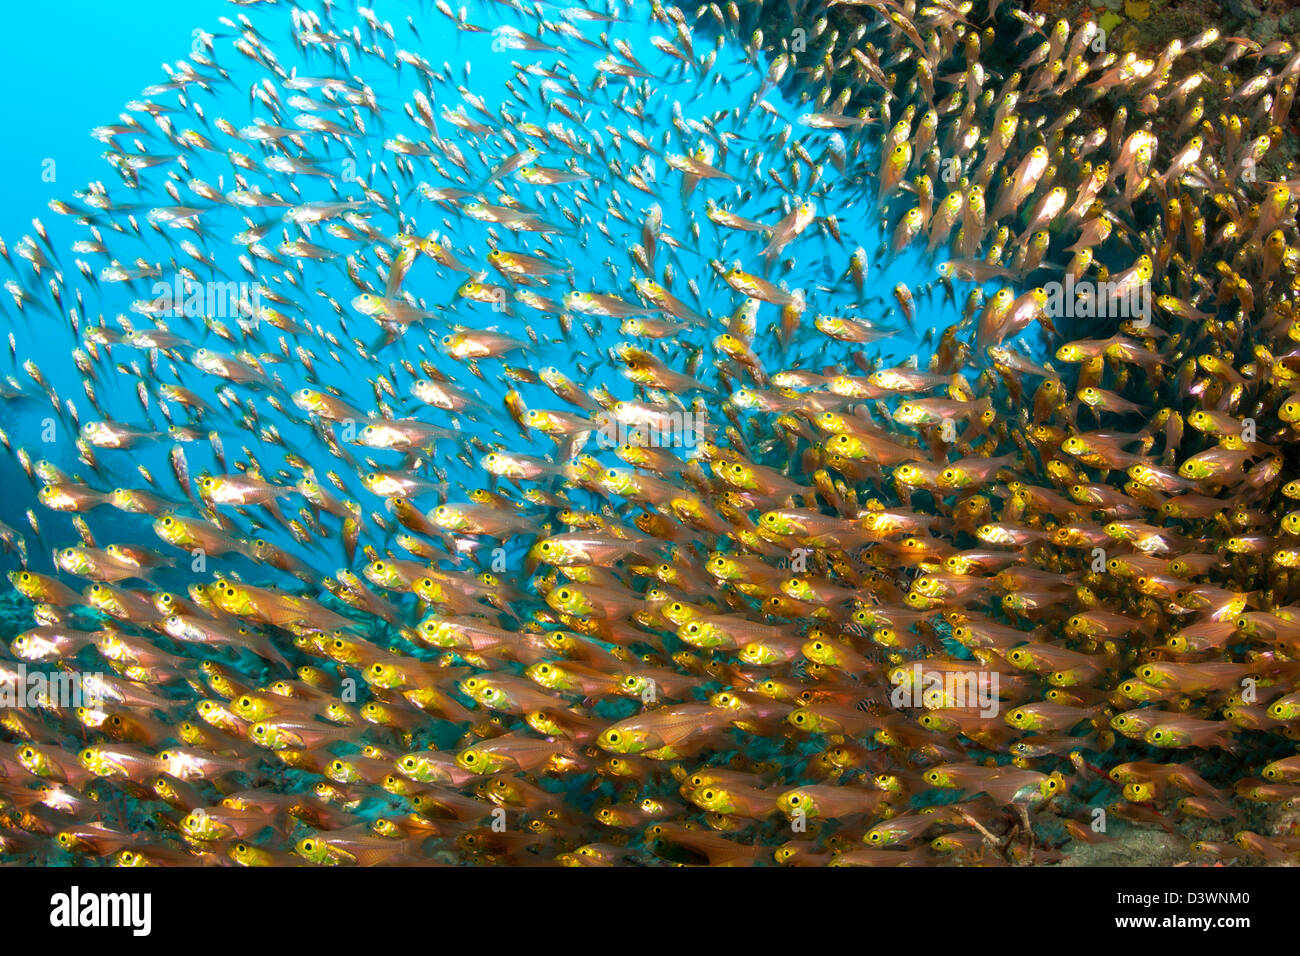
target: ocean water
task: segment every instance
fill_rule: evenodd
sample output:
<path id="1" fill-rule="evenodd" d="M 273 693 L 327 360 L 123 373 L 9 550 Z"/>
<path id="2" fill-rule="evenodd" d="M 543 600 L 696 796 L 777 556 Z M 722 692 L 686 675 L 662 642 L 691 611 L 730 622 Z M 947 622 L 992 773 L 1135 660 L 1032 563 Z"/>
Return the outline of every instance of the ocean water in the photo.
<path id="1" fill-rule="evenodd" d="M 237 8 L 223 0 L 194 0 L 181 5 L 155 0 L 138 0 L 115 7 L 90 0 L 69 0 L 59 5 L 57 16 L 38 4 L 15 4 L 8 13 L 13 27 L 0 36 L 0 75 L 9 88 L 22 92 L 0 104 L 8 134 L 2 161 L 7 188 L 0 209 L 0 235 L 13 239 L 31 231 L 31 218 L 40 218 L 49 225 L 56 219 L 46 204 L 112 172 L 101 157 L 106 147 L 88 136 L 93 127 L 116 120 L 129 101 L 138 99 L 142 88 L 166 78 L 160 64 L 171 64 L 189 54 L 194 29 L 219 30 L 218 18 L 236 12 Z M 58 31 L 57 54 L 48 43 L 54 31 Z M 44 162 L 55 160 L 52 182 Z"/>
<path id="2" fill-rule="evenodd" d="M 563 54 L 517 49 L 499 28 L 529 28 L 526 20 L 502 3 L 469 4 L 469 19 L 485 32 L 460 31 L 430 6 L 378 2 L 372 15 L 394 28 L 396 40 L 371 30 L 350 4 L 333 5 L 334 26 L 382 49 L 387 64 L 353 50 L 350 70 L 318 49 L 296 48 L 289 4 L 246 5 L 141 3 L 129 14 L 76 3 L 68 14 L 84 26 L 64 62 L 48 63 L 29 38 L 46 25 L 34 10 L 23 14 L 10 37 L 9 81 L 31 92 L 4 105 L 9 128 L 25 131 L 4 159 L 10 170 L 0 229 L 18 269 L 14 277 L 37 301 L 20 311 L 6 298 L 2 320 L 15 339 L 18 362 L 34 360 L 65 407 L 57 417 L 20 367 L 9 369 L 33 398 L 9 403 L 4 425 L 16 444 L 101 488 L 147 488 L 143 467 L 164 496 L 183 501 L 167 460 L 172 446 L 154 384 L 180 384 L 213 403 L 214 413 L 196 426 L 204 438 L 182 444 L 191 475 L 226 472 L 205 436 L 215 431 L 229 463 L 254 458 L 271 481 L 289 448 L 322 473 L 338 469 L 350 497 L 371 513 L 384 505 L 341 466 L 288 396 L 301 387 L 324 388 L 371 416 L 382 399 L 395 415 L 462 431 L 488 447 L 554 457 L 556 444 L 536 431 L 526 440 L 502 414 L 456 419 L 413 398 L 401 362 L 427 362 L 498 410 L 508 389 L 516 388 L 529 408 L 563 406 L 545 387 L 507 379 L 495 358 L 468 375 L 465 363 L 438 353 L 438 339 L 455 327 L 495 330 L 532 343 L 532 355 L 507 357 L 505 364 L 555 367 L 585 388 L 600 382 L 620 399 L 635 395 L 607 353 L 626 337 L 617 317 L 576 315 L 572 333 L 564 336 L 557 317 L 513 302 L 514 290 L 494 271 L 484 278 L 512 300 L 505 311 L 456 295 L 467 276 L 420 256 L 402 287 L 431 316 L 392 343 L 351 302 L 360 292 L 383 292 L 384 272 L 372 242 L 334 239 L 322 224 L 301 228 L 280 218 L 291 202 L 354 201 L 377 237 L 438 234 L 457 259 L 478 271 L 491 247 L 547 257 L 565 269 L 530 288 L 558 303 L 568 291 L 614 293 L 636 302 L 630 282 L 641 274 L 631 256 L 652 206 L 662 209 L 662 235 L 651 275 L 709 323 L 678 336 L 671 349 L 703 350 L 696 364 L 707 370 L 716 337 L 743 300 L 714 270 L 736 263 L 808 297 L 800 333 L 782 345 L 777 305 L 761 305 L 755 349 L 767 368 L 837 366 L 857 375 L 852 352 L 892 365 L 919 353 L 921 336 L 956 322 L 967 286 L 918 296 L 910 328 L 891 293 L 899 282 L 916 289 L 935 278 L 934 261 L 915 246 L 894 258 L 885 251 L 899 214 L 882 221 L 873 179 L 881 125 L 838 131 L 850 156 L 843 172 L 830 161 L 832 131 L 810 130 L 799 118 L 817 107 L 792 101 L 763 81 L 769 65 L 727 40 L 705 78 L 647 42 L 669 32 L 636 3 L 617 25 L 570 21 L 590 43 L 570 39 Z M 103 416 L 90 406 L 71 355 L 80 346 L 67 313 L 86 326 L 150 328 L 139 308 L 184 277 L 213 289 L 234 281 L 274 296 L 274 306 L 308 336 L 217 315 L 158 316 L 158 323 L 186 341 L 171 351 L 114 347 L 96 361 L 95 388 Z M 293 128 L 303 111 L 344 120 L 317 86 L 289 90 L 235 49 L 219 17 L 248 16 L 283 69 L 302 77 L 362 78 L 382 112 L 361 111 L 346 136 L 311 131 L 282 147 L 232 139 L 218 130 L 219 119 L 242 131 L 261 121 Z M 591 179 L 537 188 L 510 174 L 488 184 L 493 164 L 523 148 L 497 132 L 461 130 L 442 115 L 449 109 L 491 126 L 474 98 L 493 115 L 571 130 L 573 147 L 553 137 L 534 161 L 545 166 L 573 165 Z M 440 487 L 415 499 L 423 509 L 479 486 L 484 476 L 457 457 L 455 441 L 438 441 L 419 458 L 346 444 L 363 425 L 335 427 L 358 469 L 408 467 Z M 153 117 L 136 110 L 143 129 L 115 138 L 116 150 L 162 160 L 137 172 L 138 189 L 125 183 L 89 130 L 116 121 L 129 101 L 178 108 L 183 94 L 186 108 L 161 114 L 176 135 L 194 128 L 210 149 L 169 142 Z M 76 536 L 67 517 L 41 508 L 13 460 L 7 460 L 1 521 L 27 532 L 26 510 L 35 507 L 42 534 L 29 550 L 31 567 L 47 568 L 49 548 Z M 420 185 L 465 189 L 487 201 L 524 203 L 555 231 L 514 233 L 424 198 Z M 805 198 L 815 204 L 818 219 L 764 270 L 764 234 L 717 228 L 704 214 L 708 202 L 769 227 Z M 215 61 L 229 76 L 206 89 L 145 91 L 200 45 L 196 28 L 215 33 Z M 46 206 L 54 198 L 74 204 L 88 182 L 103 182 L 117 210 L 94 217 L 106 250 L 79 254 L 69 249 L 91 231 Z M 68 401 L 84 423 L 105 417 L 149 433 L 130 450 L 96 448 L 94 469 L 78 457 Z M 243 350 L 263 358 L 275 388 L 233 386 L 194 366 L 197 349 L 229 356 Z M 342 565 L 338 536 L 303 547 L 278 526 L 236 518 L 236 528 L 281 546 L 324 574 Z M 464 170 L 436 143 L 427 156 L 401 157 L 386 145 L 399 135 L 428 145 L 430 133 L 404 113 L 418 90 L 430 98 L 439 135 L 463 154 Z M 35 218 L 46 224 L 56 256 L 62 306 L 50 301 L 48 268 L 38 275 L 12 252 Z M 808 328 L 817 314 L 867 320 L 895 333 L 866 347 L 835 341 Z M 708 146 L 730 179 L 702 179 L 688 197 L 666 156 Z M 90 518 L 110 539 L 155 544 L 148 519 L 101 507 Z M 186 185 L 195 178 L 228 195 L 238 184 L 283 199 L 283 205 L 245 209 L 200 198 Z M 628 79 L 602 73 L 597 64 L 622 42 L 651 76 Z M 817 166 L 790 189 L 789 150 L 775 147 L 789 131 Z M 267 229 L 263 243 L 280 261 L 253 258 L 232 237 L 250 226 Z M 261 165 L 277 153 L 312 163 L 325 175 L 284 175 Z M 852 249 L 868 253 L 868 287 L 861 296 L 846 275 Z M 329 249 L 327 262 L 275 251 L 289 237 Z M 196 209 L 189 229 L 161 223 L 160 207 Z M 135 281 L 107 281 L 102 270 L 111 263 L 150 270 Z M 277 573 L 234 558 L 218 566 L 253 579 Z M 368 520 L 360 543 L 387 551 L 391 536 Z M 424 58 L 436 80 L 408 64 L 392 69 L 398 49 Z M 372 381 L 385 374 L 398 397 L 377 394 Z M 250 157 L 255 169 L 238 168 L 227 156 L 232 149 Z M 628 137 L 629 128 L 653 146 L 648 153 Z M 627 174 L 642 178 L 655 195 L 634 188 Z M 694 41 L 703 50 L 715 39 L 699 30 Z M 249 97 L 265 81 L 276 96 Z M 284 443 L 266 440 L 265 425 L 273 425 Z M 187 425 L 185 411 L 173 407 L 173 423 Z M 143 409 L 137 393 L 142 382 L 151 399 Z M 642 340 L 653 353 L 670 347 Z"/>

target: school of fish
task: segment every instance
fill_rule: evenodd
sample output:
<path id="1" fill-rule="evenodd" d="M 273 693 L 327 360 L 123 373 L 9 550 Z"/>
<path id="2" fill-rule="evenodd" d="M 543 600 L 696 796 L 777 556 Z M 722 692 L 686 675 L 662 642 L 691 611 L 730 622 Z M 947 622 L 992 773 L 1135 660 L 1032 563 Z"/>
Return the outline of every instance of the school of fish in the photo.
<path id="1" fill-rule="evenodd" d="M 1300 688 L 1300 336 L 1296 179 L 1288 161 L 1300 51 L 1205 31 L 1150 54 L 1110 50 L 1097 24 L 1056 22 L 1000 2 L 864 0 L 780 4 L 514 0 L 393 6 L 246 1 L 97 137 L 116 177 L 50 204 L 77 239 L 67 249 L 42 224 L 3 252 L 12 373 L 0 385 L 9 408 L 64 440 L 0 440 L 32 484 L 26 527 L 0 526 L 14 589 L 32 604 L 30 626 L 10 639 L 0 679 L 17 689 L 27 667 L 80 676 L 91 701 L 4 707 L 0 720 L 0 851 L 8 861 L 134 865 L 998 865 L 1047 863 L 1137 826 L 1193 835 L 1195 859 L 1260 863 L 1300 860 Z M 231 283 L 256 288 L 246 309 L 180 308 L 159 290 Z M 1105 284 L 1096 319 L 1054 315 L 1048 282 Z M 475 93 L 476 43 L 512 65 L 500 97 Z M 1149 289 L 1150 314 L 1109 317 L 1107 310 Z M 917 256 L 912 283 L 877 279 L 905 256 Z M 948 308 L 953 324 L 926 330 L 917 319 Z M 776 6 L 792 31 L 762 33 Z"/>

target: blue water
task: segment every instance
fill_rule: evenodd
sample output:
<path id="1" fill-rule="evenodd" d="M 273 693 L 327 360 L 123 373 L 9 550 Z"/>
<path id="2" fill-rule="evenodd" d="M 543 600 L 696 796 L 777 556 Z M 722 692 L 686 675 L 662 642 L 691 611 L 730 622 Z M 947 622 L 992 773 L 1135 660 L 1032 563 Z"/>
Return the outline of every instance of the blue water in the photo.
<path id="1" fill-rule="evenodd" d="M 54 218 L 46 203 L 111 172 L 101 157 L 104 147 L 88 135 L 92 128 L 115 120 L 127 102 L 137 99 L 142 89 L 165 78 L 161 65 L 187 56 L 195 28 L 216 32 L 219 18 L 236 12 L 225 0 L 131 0 L 117 5 L 88 0 L 64 0 L 55 7 L 37 3 L 7 4 L 7 30 L 0 32 L 0 79 L 14 94 L 0 101 L 0 121 L 7 132 L 0 165 L 7 187 L 0 202 L 0 233 L 9 241 L 31 230 L 32 217 L 50 223 Z M 44 161 L 55 159 L 55 183 L 47 180 Z"/>
<path id="2" fill-rule="evenodd" d="M 229 468 L 220 467 L 206 440 L 184 443 L 190 474 L 231 471 L 251 453 L 271 482 L 293 484 L 283 453 L 290 448 L 323 475 L 336 470 L 367 515 L 384 513 L 384 501 L 363 489 L 355 472 L 411 465 L 404 454 L 349 445 L 356 470 L 335 459 L 287 397 L 302 386 L 336 388 L 342 399 L 377 418 L 381 399 L 396 414 L 447 427 L 515 452 L 555 456 L 556 444 L 538 432 L 526 441 L 506 416 L 457 420 L 410 397 L 411 374 L 401 364 L 427 361 L 499 411 L 508 388 L 517 388 L 528 407 L 576 412 L 543 386 L 504 379 L 503 366 L 556 367 L 585 388 L 601 383 L 620 399 L 638 394 L 607 355 L 624 337 L 616 319 L 576 315 L 571 336 L 562 336 L 556 318 L 520 306 L 507 313 L 455 296 L 465 276 L 421 256 L 403 286 L 435 316 L 367 359 L 355 354 L 352 338 L 374 349 L 382 340 L 379 327 L 349 304 L 358 292 L 384 289 L 374 245 L 279 221 L 283 209 L 238 209 L 203 200 L 185 186 L 193 176 L 228 194 L 241 176 L 249 187 L 293 202 L 357 200 L 381 235 L 440 233 L 460 262 L 486 270 L 489 226 L 421 197 L 416 185 L 469 187 L 490 203 L 506 194 L 560 229 L 549 235 L 495 228 L 501 249 L 544 256 L 574 269 L 533 290 L 557 302 L 570 290 L 612 293 L 635 303 L 632 280 L 641 274 L 629 255 L 650 205 L 662 207 L 663 227 L 653 278 L 710 320 L 708 329 L 684 332 L 672 343 L 637 341 L 680 372 L 695 349 L 705 350 L 695 373 L 719 388 L 711 343 L 743 299 L 715 275 L 711 260 L 763 274 L 762 237 L 715 227 L 703 214 L 706 200 L 771 226 L 807 195 L 839 221 L 839 242 L 818 221 L 780 254 L 795 265 L 767 276 L 809 296 L 801 330 L 787 351 L 777 341 L 778 306 L 762 305 L 755 348 L 768 369 L 837 367 L 860 376 L 849 355 L 860 350 L 891 365 L 918 353 L 921 334 L 956 322 L 967 290 L 958 283 L 956 309 L 939 293 L 918 300 L 914 331 L 904 325 L 892 304 L 895 283 L 917 286 L 934 276 L 934 262 L 913 248 L 893 262 L 879 253 L 907 204 L 895 202 L 883 230 L 870 174 L 881 129 L 843 130 L 844 138 L 860 137 L 865 158 L 842 174 L 823 159 L 831 134 L 797 124 L 811 104 L 785 102 L 775 89 L 762 96 L 779 118 L 751 106 L 767 66 L 725 43 L 706 82 L 646 41 L 649 34 L 672 35 L 662 24 L 647 25 L 648 4 L 634 3 L 624 25 L 574 23 L 586 37 L 625 38 L 654 80 L 608 78 L 605 89 L 591 88 L 601 51 L 570 41 L 554 82 L 586 100 L 557 95 L 581 120 L 540 108 L 537 74 L 521 105 L 505 86 L 525 92 L 513 63 L 552 67 L 556 54 L 504 48 L 492 33 L 461 33 L 429 6 L 376 2 L 378 19 L 392 22 L 398 42 L 371 33 L 347 2 L 333 6 L 339 28 L 359 23 L 366 42 L 378 42 L 390 64 L 398 47 L 420 55 L 449 79 L 430 83 L 408 64 L 400 72 L 354 50 L 346 72 L 314 48 L 304 56 L 290 41 L 289 7 L 186 2 L 128 4 L 128 8 L 69 3 L 58 57 L 35 39 L 49 29 L 45 13 L 19 11 L 2 62 L 10 88 L 28 92 L 1 105 L 8 130 L 21 132 L 4 155 L 7 191 L 0 226 L 22 285 L 52 310 L 17 312 L 6 293 L 2 321 L 16 336 L 18 368 L 6 368 L 34 398 L 11 407 L 4 425 L 14 442 L 98 488 L 148 487 L 137 468 L 146 468 L 163 496 L 184 503 L 166 460 L 172 442 L 163 433 L 129 451 L 94 449 L 98 473 L 77 458 L 74 432 L 61 420 L 48 443 L 50 408 L 20 366 L 32 358 L 63 401 L 74 401 L 83 424 L 101 417 L 89 405 L 70 355 L 79 345 L 65 313 L 76 307 L 82 324 L 150 326 L 133 308 L 187 267 L 199 281 L 260 283 L 293 302 L 275 305 L 299 326 L 338 337 L 337 348 L 319 334 L 288 336 L 264 324 L 225 340 L 198 319 L 179 316 L 160 321 L 188 341 L 174 356 L 116 345 L 96 361 L 95 393 L 110 419 L 162 433 L 156 383 L 177 383 L 202 395 L 214 408 L 194 429 L 219 433 Z M 118 137 L 119 150 L 187 158 L 138 171 L 140 189 L 129 188 L 88 130 L 110 122 L 190 51 L 196 26 L 222 34 L 219 16 L 249 16 L 283 67 L 305 76 L 362 77 L 386 108 L 381 120 L 362 109 L 366 133 L 339 138 L 305 131 L 298 156 L 336 177 L 285 176 L 260 166 L 271 152 L 257 143 L 232 141 L 213 125 L 221 117 L 240 130 L 259 120 L 294 126 L 291 95 L 323 100 L 318 91 L 276 88 L 284 112 L 277 118 L 248 92 L 269 73 L 234 50 L 229 35 L 216 39 L 216 60 L 231 76 L 206 92 L 191 86 L 186 110 L 168 114 L 176 132 L 195 128 L 221 152 L 169 145 L 149 115 L 134 113 L 149 134 Z M 485 190 L 490 168 L 528 141 L 463 133 L 440 114 L 462 106 L 461 84 L 483 99 L 499 125 L 503 103 L 514 119 L 563 125 L 582 143 L 577 153 L 559 142 L 537 143 L 548 168 L 573 160 L 594 177 L 587 183 L 535 188 L 511 175 Z M 69 251 L 89 230 L 47 208 L 52 197 L 71 202 L 88 181 L 102 181 L 115 203 L 132 204 L 139 237 L 122 210 L 98 222 L 112 258 L 129 267 L 140 257 L 162 273 L 136 282 L 87 282 L 75 266 L 80 257 L 98 277 L 111 257 Z M 48 548 L 76 540 L 70 521 L 35 504 L 34 490 L 10 459 L 2 476 L 11 489 L 0 518 L 28 537 L 33 567 L 48 566 Z M 384 143 L 397 134 L 428 143 L 428 134 L 402 112 L 417 89 L 430 93 L 440 135 L 462 149 L 468 172 L 439 156 L 445 175 L 423 156 L 404 172 Z M 454 325 L 538 339 L 534 351 L 480 362 L 481 380 L 435 345 Z M 223 507 L 242 535 L 267 537 L 326 575 L 344 563 L 335 518 L 323 517 L 330 537 L 302 548 L 255 507 L 244 518 Z M 730 152 L 714 161 L 740 181 L 703 180 L 687 200 L 663 154 L 688 152 L 709 139 L 707 121 L 729 134 Z M 245 271 L 231 237 L 251 223 L 271 227 L 263 242 L 273 252 L 285 237 L 302 238 L 340 253 L 325 263 L 281 253 L 282 265 L 251 259 L 256 275 Z M 454 502 L 487 483 L 482 471 L 465 463 L 455 442 L 442 441 L 415 466 Z M 244 350 L 267 360 L 275 390 L 227 383 L 188 364 L 197 348 L 229 355 Z M 13 251 L 35 217 L 49 228 L 63 280 L 61 310 L 49 301 L 48 270 L 38 276 Z M 822 185 L 781 191 L 768 176 L 769 167 L 789 182 L 790 160 L 769 147 L 786 123 L 821 168 Z M 896 337 L 865 347 L 830 340 L 811 328 L 816 314 L 850 316 L 897 328 Z M 100 539 L 157 543 L 145 519 L 101 506 L 88 517 Z M 150 210 L 176 204 L 169 182 L 184 205 L 201 207 L 202 233 L 149 225 Z M 501 3 L 468 4 L 470 23 L 535 28 Z M 870 285 L 862 301 L 845 275 L 851 250 L 860 245 L 870 256 Z M 384 552 L 397 549 L 389 534 L 368 516 L 362 542 Z M 344 174 L 353 170 L 391 203 L 386 211 Z M 219 566 L 254 578 L 273 573 L 235 558 Z M 648 158 L 624 133 L 635 125 L 660 155 Z M 657 195 L 637 191 L 625 177 L 636 166 Z M 237 170 L 224 154 L 232 147 L 259 167 Z M 310 380 L 293 348 L 308 349 L 318 378 Z M 376 395 L 372 382 L 382 373 L 399 396 Z M 178 93 L 160 91 L 151 101 L 178 109 Z M 34 507 L 43 535 L 38 541 L 23 514 Z M 644 99 L 643 119 L 614 108 Z M 282 502 L 290 517 L 305 503 L 295 494 Z M 443 498 L 431 492 L 415 500 L 426 511 Z M 186 238 L 196 244 L 201 262 L 179 248 Z M 136 397 L 141 380 L 150 394 L 147 412 Z M 694 35 L 698 54 L 712 45 L 701 30 Z M 623 464 L 593 446 L 584 449 L 609 464 Z M 268 441 L 264 426 L 273 425 L 285 442 Z M 576 227 L 562 216 L 566 208 L 584 217 Z M 347 276 L 348 255 L 364 290 Z M 53 158 L 55 182 L 41 178 Z M 346 123 L 348 112 L 318 114 Z M 466 105 L 475 121 L 493 122 Z"/>

